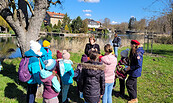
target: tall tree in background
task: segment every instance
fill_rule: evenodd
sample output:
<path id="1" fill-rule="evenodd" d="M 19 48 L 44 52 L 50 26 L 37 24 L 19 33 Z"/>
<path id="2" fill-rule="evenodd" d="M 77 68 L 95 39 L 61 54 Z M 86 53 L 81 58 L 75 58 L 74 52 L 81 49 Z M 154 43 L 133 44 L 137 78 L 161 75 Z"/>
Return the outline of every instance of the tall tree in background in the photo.
<path id="1" fill-rule="evenodd" d="M 110 19 L 109 18 L 105 18 L 103 24 L 104 27 L 108 28 L 110 24 Z"/>
<path id="2" fill-rule="evenodd" d="M 69 16 L 68 18 L 67 12 L 63 18 L 62 25 L 64 29 L 67 24 L 68 26 L 71 20 Z"/>
<path id="3" fill-rule="evenodd" d="M 88 31 L 88 19 L 84 19 L 86 20 L 83 20 L 82 24 L 83 32 L 86 34 Z"/>
<path id="4" fill-rule="evenodd" d="M 58 26 L 57 26 L 59 30 L 61 27 L 61 22 L 62 21 L 58 20 Z"/>
<path id="5" fill-rule="evenodd" d="M 50 6 L 51 4 L 55 5 L 57 4 L 61 4 L 61 2 L 60 0 L 56 0 L 54 3 L 53 0 L 30 0 L 31 1 L 33 5 L 30 5 L 29 1 L 28 3 L 28 0 L 0 0 L 0 14 L 6 21 L 11 27 L 15 33 L 17 37 L 18 42 L 23 56 L 24 56 L 24 52 L 28 50 L 29 49 L 30 41 L 31 40 L 38 40 L 39 36 L 40 29 L 41 25 L 46 13 L 46 11 Z M 29 18 L 28 14 L 29 12 L 33 15 Z"/>
<path id="6" fill-rule="evenodd" d="M 82 20 L 80 16 L 77 17 L 77 18 L 73 20 L 71 26 L 74 34 L 75 33 L 79 33 L 80 29 L 82 26 Z"/>
<path id="7" fill-rule="evenodd" d="M 132 16 L 129 21 L 128 28 L 131 30 L 135 29 L 135 26 L 136 18 Z"/>

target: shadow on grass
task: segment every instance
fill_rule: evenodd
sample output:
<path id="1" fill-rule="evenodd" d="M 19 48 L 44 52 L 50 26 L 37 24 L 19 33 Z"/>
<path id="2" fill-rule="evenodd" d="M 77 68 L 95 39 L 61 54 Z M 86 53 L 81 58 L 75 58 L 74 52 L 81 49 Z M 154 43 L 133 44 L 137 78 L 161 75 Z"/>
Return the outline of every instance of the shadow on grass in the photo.
<path id="1" fill-rule="evenodd" d="M 24 103 L 25 100 L 26 102 L 26 94 L 23 94 L 25 93 L 16 87 L 18 86 L 14 83 L 8 83 L 4 91 L 5 97 L 8 97 L 10 99 L 17 99 L 18 103 Z"/>
<path id="2" fill-rule="evenodd" d="M 114 96 L 118 98 L 119 97 L 123 98 L 121 99 L 129 100 L 129 96 L 128 95 L 124 95 L 123 97 L 119 95 L 121 93 L 118 91 L 113 90 L 112 93 Z"/>
<path id="3" fill-rule="evenodd" d="M 26 89 L 27 88 L 27 84 L 19 81 L 18 76 L 18 72 L 16 72 L 16 65 L 12 64 L 7 64 L 3 62 L 2 65 L 4 69 L 0 72 L 0 74 L 3 74 L 1 75 L 6 76 L 13 80 L 18 84 L 25 88 Z"/>
<path id="4" fill-rule="evenodd" d="M 173 50 L 166 50 L 160 49 L 156 49 L 152 51 L 153 54 L 164 55 L 173 56 Z M 149 54 L 151 51 L 152 50 L 149 50 Z M 146 51 L 147 53 L 147 50 Z"/>
<path id="5" fill-rule="evenodd" d="M 71 100 L 72 102 L 73 103 L 84 103 L 84 100 L 79 97 L 79 95 L 78 91 L 77 86 L 75 86 L 71 85 L 69 89 L 68 96 Z"/>

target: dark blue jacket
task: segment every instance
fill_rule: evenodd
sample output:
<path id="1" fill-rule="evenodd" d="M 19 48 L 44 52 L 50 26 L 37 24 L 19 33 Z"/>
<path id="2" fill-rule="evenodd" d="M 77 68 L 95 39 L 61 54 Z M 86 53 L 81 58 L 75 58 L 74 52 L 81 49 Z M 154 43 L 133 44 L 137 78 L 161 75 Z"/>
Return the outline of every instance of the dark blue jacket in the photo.
<path id="1" fill-rule="evenodd" d="M 128 71 L 129 76 L 136 77 L 140 77 L 141 75 L 142 70 L 143 56 L 144 52 L 143 47 L 139 47 L 137 50 L 137 54 L 134 56 L 133 57 L 133 61 L 131 61 L 130 66 L 130 71 Z"/>

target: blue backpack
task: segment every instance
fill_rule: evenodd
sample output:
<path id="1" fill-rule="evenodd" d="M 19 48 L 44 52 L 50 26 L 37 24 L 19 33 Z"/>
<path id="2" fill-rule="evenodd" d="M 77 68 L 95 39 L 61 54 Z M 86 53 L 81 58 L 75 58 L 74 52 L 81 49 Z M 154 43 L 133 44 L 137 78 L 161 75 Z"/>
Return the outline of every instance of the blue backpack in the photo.
<path id="1" fill-rule="evenodd" d="M 20 62 L 18 71 L 19 79 L 20 81 L 25 82 L 29 81 L 31 77 L 31 75 L 28 69 L 29 59 L 31 58 L 27 57 L 23 57 L 25 58 L 22 58 L 21 62 Z"/>

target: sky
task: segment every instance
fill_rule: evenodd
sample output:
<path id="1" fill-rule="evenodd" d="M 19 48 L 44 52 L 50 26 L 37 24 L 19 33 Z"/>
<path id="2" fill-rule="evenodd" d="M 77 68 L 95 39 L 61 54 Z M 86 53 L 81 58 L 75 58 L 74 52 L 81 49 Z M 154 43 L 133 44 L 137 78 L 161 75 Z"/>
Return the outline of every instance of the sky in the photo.
<path id="1" fill-rule="evenodd" d="M 79 16 L 83 19 L 90 18 L 95 20 L 96 21 L 103 21 L 105 17 L 106 18 L 109 18 L 112 24 L 117 24 L 124 22 L 128 22 L 130 18 L 130 17 L 134 16 L 138 20 L 139 20 L 143 18 L 148 19 L 154 15 L 158 15 L 162 13 L 158 12 L 152 12 L 155 11 L 159 11 L 165 8 L 165 4 L 163 1 L 165 0 L 85 0 L 85 3 L 84 0 L 60 0 L 63 1 L 62 6 L 58 5 L 54 6 L 53 4 L 50 8 L 49 11 L 54 12 L 66 13 L 71 17 L 69 18 L 74 19 L 78 16 Z"/>

